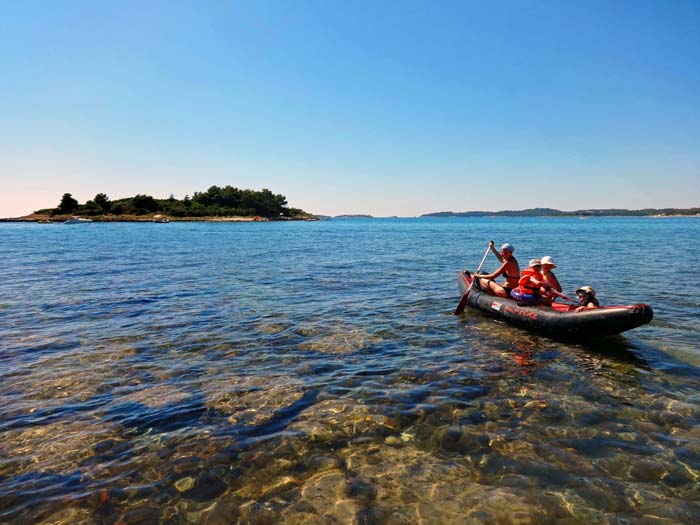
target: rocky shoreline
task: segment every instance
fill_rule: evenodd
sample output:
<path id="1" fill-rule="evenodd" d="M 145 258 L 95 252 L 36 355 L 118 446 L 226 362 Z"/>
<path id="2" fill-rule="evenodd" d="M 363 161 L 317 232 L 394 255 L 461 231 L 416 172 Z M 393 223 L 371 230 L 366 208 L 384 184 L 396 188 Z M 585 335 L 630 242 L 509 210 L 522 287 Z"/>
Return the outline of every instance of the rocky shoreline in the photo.
<path id="1" fill-rule="evenodd" d="M 150 215 L 110 215 L 83 217 L 88 218 L 93 222 L 154 222 L 158 221 L 165 222 L 266 222 L 289 221 L 314 221 L 319 219 L 312 216 L 287 217 L 271 218 L 256 216 L 241 216 L 219 217 L 212 216 L 198 217 L 175 217 L 163 215 Z M 25 222 L 60 223 L 78 216 L 68 215 L 31 214 L 26 216 L 13 218 L 0 218 L 0 222 Z"/>

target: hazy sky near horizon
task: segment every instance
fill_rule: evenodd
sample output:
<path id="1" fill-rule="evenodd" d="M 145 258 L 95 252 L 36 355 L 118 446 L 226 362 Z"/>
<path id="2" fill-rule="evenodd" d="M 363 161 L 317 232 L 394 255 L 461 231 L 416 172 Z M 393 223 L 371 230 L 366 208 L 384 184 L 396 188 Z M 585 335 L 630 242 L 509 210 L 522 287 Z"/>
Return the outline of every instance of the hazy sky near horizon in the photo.
<path id="1" fill-rule="evenodd" d="M 290 205 L 321 214 L 364 213 L 405 216 L 438 211 L 494 210 L 551 207 L 560 209 L 674 207 L 700 206 L 700 3 L 694 0 L 654 1 L 407 1 L 389 2 L 361 1 L 52 1 L 5 2 L 0 19 L 0 216 L 14 216 L 57 205 L 62 193 L 71 192 L 81 203 L 104 191 L 111 199 L 141 194 L 182 197 L 215 184 L 269 190 L 287 195 Z"/>

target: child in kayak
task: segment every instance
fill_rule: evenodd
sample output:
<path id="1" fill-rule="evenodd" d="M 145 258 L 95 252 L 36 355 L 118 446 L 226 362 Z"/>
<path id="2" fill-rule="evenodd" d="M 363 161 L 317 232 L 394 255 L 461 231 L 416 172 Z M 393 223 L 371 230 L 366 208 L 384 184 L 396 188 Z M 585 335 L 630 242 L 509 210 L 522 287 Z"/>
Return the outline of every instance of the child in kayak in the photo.
<path id="1" fill-rule="evenodd" d="M 495 249 L 494 242 L 490 241 L 489 247 L 499 260 L 502 263 L 497 270 L 490 274 L 480 274 L 478 283 L 483 291 L 501 297 L 510 298 L 510 294 L 513 289 L 518 286 L 520 271 L 518 261 L 513 255 L 514 249 L 511 244 L 506 243 L 501 246 L 500 253 Z M 502 286 L 493 280 L 501 275 L 506 279 Z"/>
<path id="2" fill-rule="evenodd" d="M 596 290 L 589 286 L 582 286 L 576 290 L 576 294 L 578 299 L 581 306 L 576 308 L 576 312 L 580 312 L 589 309 L 593 309 L 601 307 L 596 297 Z"/>
<path id="3" fill-rule="evenodd" d="M 528 268 L 522 271 L 518 286 L 511 293 L 512 297 L 520 302 L 532 305 L 539 305 L 548 304 L 552 301 L 546 297 L 547 291 L 552 288 L 544 282 L 544 278 L 541 272 L 542 266 L 540 259 L 533 259 L 529 261 Z"/>

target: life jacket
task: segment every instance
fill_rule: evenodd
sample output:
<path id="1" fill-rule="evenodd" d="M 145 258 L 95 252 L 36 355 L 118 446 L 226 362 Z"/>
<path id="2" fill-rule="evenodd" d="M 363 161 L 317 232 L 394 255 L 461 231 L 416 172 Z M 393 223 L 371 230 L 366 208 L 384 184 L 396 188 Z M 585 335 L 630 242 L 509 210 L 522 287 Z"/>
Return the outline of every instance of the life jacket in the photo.
<path id="1" fill-rule="evenodd" d="M 534 284 L 530 278 L 533 278 L 539 281 L 543 281 L 543 277 L 541 273 L 536 271 L 531 268 L 526 268 L 521 272 L 521 276 L 519 280 L 519 286 L 521 293 L 531 295 L 540 295 L 539 290 L 539 286 Z"/>

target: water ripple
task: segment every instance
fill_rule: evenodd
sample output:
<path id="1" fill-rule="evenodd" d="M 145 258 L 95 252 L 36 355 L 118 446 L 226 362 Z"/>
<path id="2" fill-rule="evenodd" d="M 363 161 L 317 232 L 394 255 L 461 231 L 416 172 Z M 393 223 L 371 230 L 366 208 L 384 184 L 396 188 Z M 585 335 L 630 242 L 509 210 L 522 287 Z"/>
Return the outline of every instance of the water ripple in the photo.
<path id="1" fill-rule="evenodd" d="M 700 389 L 697 305 L 698 274 L 666 256 L 668 237 L 684 243 L 691 261 L 697 258 L 700 222 L 689 219 L 392 220 L 249 224 L 92 224 L 89 228 L 0 224 L 5 285 L 0 312 L 0 410 L 0 523 L 414 523 L 418 522 L 515 523 L 697 523 L 700 519 Z M 508 326 L 474 311 L 457 318 L 450 313 L 458 300 L 454 271 L 478 263 L 488 236 L 515 243 L 519 259 L 551 253 L 567 290 L 584 283 L 594 284 L 605 304 L 649 301 L 657 312 L 653 324 L 625 335 L 585 345 L 555 341 Z M 685 283 L 674 295 L 658 285 L 656 261 L 665 260 L 665 280 Z"/>

